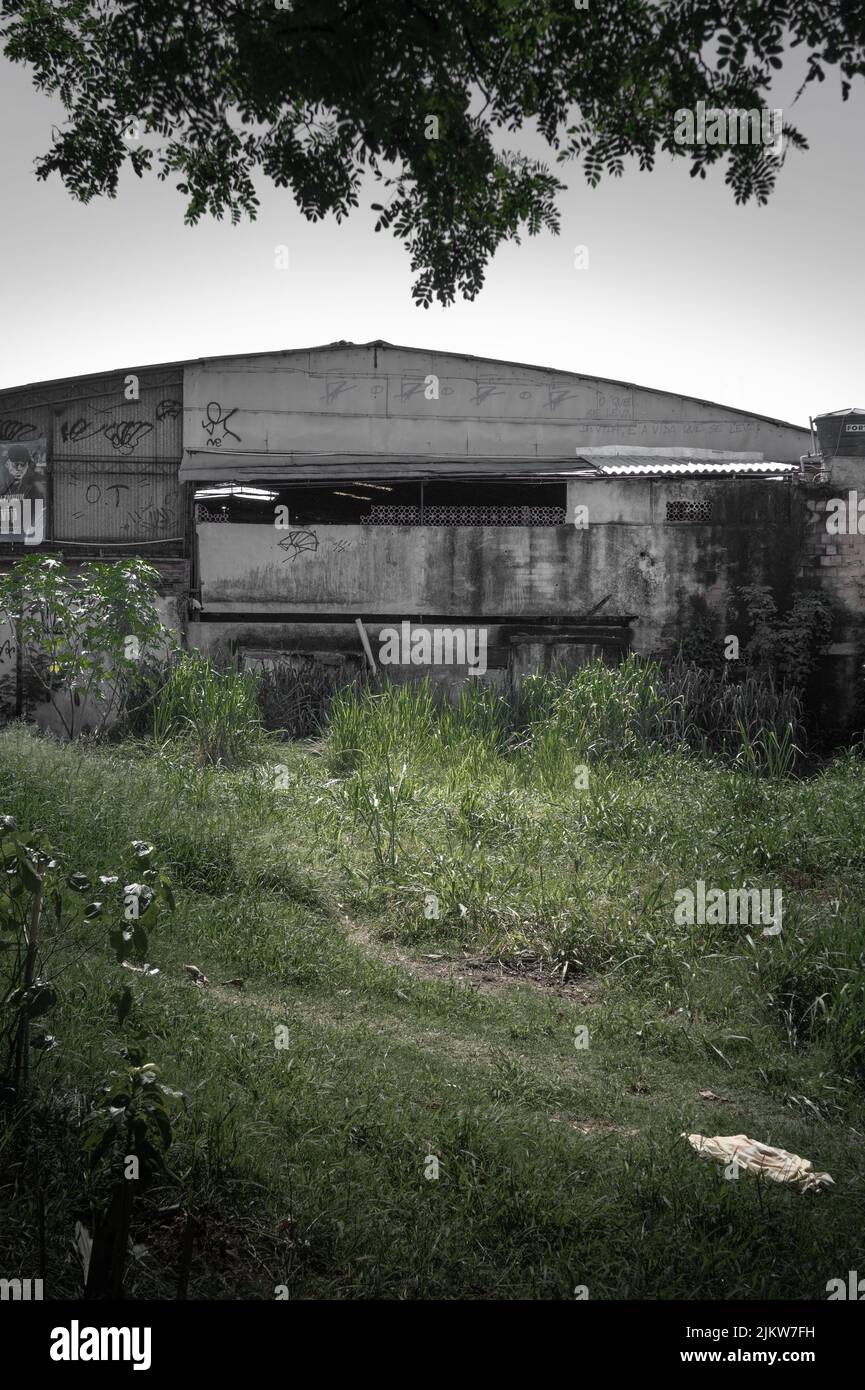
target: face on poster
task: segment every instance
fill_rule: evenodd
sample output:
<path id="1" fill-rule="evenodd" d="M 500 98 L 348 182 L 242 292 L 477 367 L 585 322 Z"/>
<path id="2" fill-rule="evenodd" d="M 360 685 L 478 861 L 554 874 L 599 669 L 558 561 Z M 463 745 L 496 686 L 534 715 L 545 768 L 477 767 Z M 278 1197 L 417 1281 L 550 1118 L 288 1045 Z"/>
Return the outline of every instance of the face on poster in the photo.
<path id="1" fill-rule="evenodd" d="M 47 441 L 41 438 L 23 443 L 0 443 L 0 541 L 32 540 L 36 535 L 41 541 L 44 529 L 43 522 L 47 493 Z"/>

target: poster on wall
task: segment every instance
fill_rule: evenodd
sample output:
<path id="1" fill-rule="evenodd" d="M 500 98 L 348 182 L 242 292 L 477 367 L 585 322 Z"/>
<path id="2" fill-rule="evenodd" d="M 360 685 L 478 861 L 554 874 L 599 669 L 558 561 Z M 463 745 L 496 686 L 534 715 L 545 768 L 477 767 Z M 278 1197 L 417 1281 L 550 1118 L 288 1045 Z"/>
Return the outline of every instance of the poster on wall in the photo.
<path id="1" fill-rule="evenodd" d="M 44 538 L 47 497 L 47 441 L 43 438 L 20 443 L 0 443 L 0 541 L 21 542 L 32 545 L 39 545 Z"/>

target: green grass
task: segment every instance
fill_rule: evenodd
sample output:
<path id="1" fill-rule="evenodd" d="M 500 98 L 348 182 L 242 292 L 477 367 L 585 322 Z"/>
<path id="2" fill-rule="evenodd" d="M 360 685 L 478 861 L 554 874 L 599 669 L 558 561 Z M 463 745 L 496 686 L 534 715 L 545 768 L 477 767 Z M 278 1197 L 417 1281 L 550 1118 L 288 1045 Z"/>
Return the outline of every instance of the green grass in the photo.
<path id="1" fill-rule="evenodd" d="M 570 1298 L 579 1284 L 594 1298 L 824 1298 L 826 1281 L 861 1266 L 865 968 L 865 765 L 856 753 L 840 756 L 814 777 L 769 776 L 664 742 L 648 678 L 635 675 L 619 706 L 605 675 L 558 700 L 537 683 L 517 715 L 481 691 L 442 709 L 422 687 L 337 699 L 326 738 L 317 746 L 255 741 L 256 765 L 228 770 L 202 765 L 182 742 L 65 747 L 15 727 L 0 735 L 0 812 L 41 827 L 72 869 L 97 874 L 124 868 L 130 839 L 149 840 L 176 887 L 177 911 L 150 939 L 159 976 L 136 976 L 117 965 L 98 928 L 83 934 L 62 981 L 62 1001 L 50 1018 L 58 1047 L 34 1054 L 31 1104 L 8 1113 L 0 1144 L 0 1235 L 7 1277 L 37 1275 L 40 1200 L 44 1216 L 47 1296 L 80 1296 L 80 1272 L 68 1252 L 73 1225 L 105 1201 L 107 1177 L 86 1173 L 77 1124 L 124 1045 L 139 1045 L 188 1100 L 169 1156 L 173 1173 L 139 1199 L 127 1280 L 129 1297 L 174 1297 L 187 1212 L 199 1223 L 188 1284 L 190 1297 L 271 1299 L 280 1284 L 295 1298 Z M 747 1135 L 802 1153 L 835 1177 L 836 1187 L 817 1198 L 725 1179 L 681 1140 L 681 1131 Z M 700 879 L 714 886 L 783 887 L 784 931 L 775 939 L 748 928 L 674 925 L 673 892 Z M 550 979 L 585 980 L 588 998 L 522 982 L 485 994 L 411 969 L 411 960 L 466 953 L 512 960 L 531 951 Z M 132 985 L 133 1009 L 120 1025 L 112 1002 L 123 985 Z M 211 983 L 194 987 L 182 967 L 193 962 Z M 589 1048 L 574 1048 L 575 1027 L 589 1028 Z M 441 1162 L 437 1181 L 423 1176 L 430 1154 Z"/>
<path id="2" fill-rule="evenodd" d="M 256 698 L 257 679 L 252 672 L 218 668 L 210 658 L 202 658 L 198 653 L 185 651 L 178 654 L 169 664 L 162 678 L 156 676 L 151 715 L 153 737 L 158 745 L 171 738 L 182 738 L 191 745 L 199 762 L 205 765 L 230 766 L 242 760 L 250 744 L 254 744 L 260 732 L 261 718 Z"/>

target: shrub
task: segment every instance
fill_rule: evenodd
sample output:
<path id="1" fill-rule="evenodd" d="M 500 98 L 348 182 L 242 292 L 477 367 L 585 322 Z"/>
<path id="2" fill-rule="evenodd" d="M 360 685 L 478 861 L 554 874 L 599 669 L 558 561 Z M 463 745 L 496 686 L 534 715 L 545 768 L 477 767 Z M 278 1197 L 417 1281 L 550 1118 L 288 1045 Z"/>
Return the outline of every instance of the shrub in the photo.
<path id="1" fill-rule="evenodd" d="M 770 590 L 764 586 L 746 586 L 737 591 L 752 635 L 742 652 L 749 669 L 769 672 L 778 682 L 799 690 L 804 688 L 817 665 L 818 655 L 828 642 L 832 624 L 831 613 L 825 601 L 813 591 L 797 594 L 786 611 L 780 615 Z"/>
<path id="2" fill-rule="evenodd" d="M 85 564 L 74 577 L 60 557 L 37 555 L 20 559 L 7 574 L 0 576 L 0 615 L 15 632 L 29 693 L 51 702 L 70 740 L 84 732 L 95 710 L 96 732 L 101 732 L 112 718 L 123 713 L 131 687 L 142 665 L 171 639 L 160 622 L 155 603 L 159 574 L 153 567 L 136 557 L 113 564 Z"/>

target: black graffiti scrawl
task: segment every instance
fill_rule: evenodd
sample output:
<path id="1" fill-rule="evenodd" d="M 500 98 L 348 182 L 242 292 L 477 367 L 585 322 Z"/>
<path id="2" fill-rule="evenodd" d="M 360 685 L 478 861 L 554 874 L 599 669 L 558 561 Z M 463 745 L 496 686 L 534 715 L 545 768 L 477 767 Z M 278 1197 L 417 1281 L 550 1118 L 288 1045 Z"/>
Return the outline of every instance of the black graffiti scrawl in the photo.
<path id="1" fill-rule="evenodd" d="M 315 553 L 319 547 L 318 535 L 313 531 L 308 529 L 297 529 L 289 532 L 287 536 L 279 540 L 279 546 L 284 552 L 284 561 L 295 560 L 301 553 Z"/>
<path id="2" fill-rule="evenodd" d="M 34 440 L 38 433 L 38 428 L 35 424 L 13 419 L 1 419 L 0 424 L 0 442 L 20 443 Z"/>
<path id="3" fill-rule="evenodd" d="M 210 401 L 206 408 L 206 418 L 201 421 L 202 428 L 209 435 L 206 443 L 208 447 L 221 447 L 225 439 L 230 436 L 239 443 L 241 437 L 228 427 L 228 422 L 237 412 L 237 407 L 223 413 L 223 408 L 218 401 Z"/>
<path id="4" fill-rule="evenodd" d="M 152 432 L 154 427 L 150 421 L 130 420 L 115 420 L 107 423 L 93 422 L 82 416 L 70 422 L 64 421 L 60 428 L 60 436 L 63 444 L 76 443 L 100 435 L 107 439 L 115 451 L 123 456 L 128 456 L 133 453 L 142 440 Z"/>

